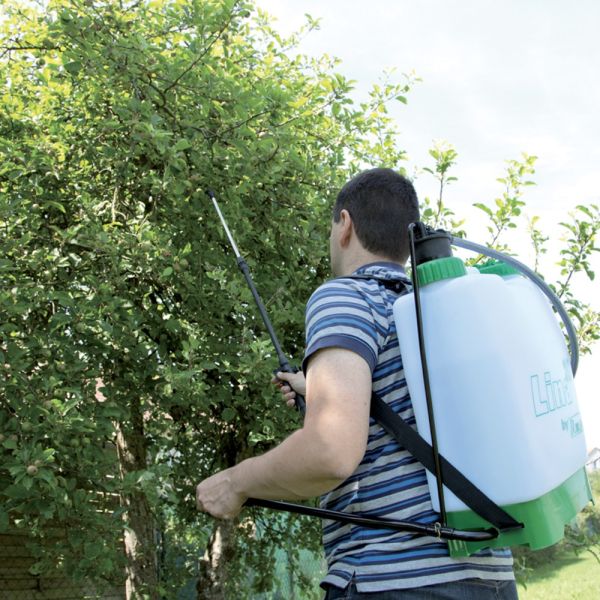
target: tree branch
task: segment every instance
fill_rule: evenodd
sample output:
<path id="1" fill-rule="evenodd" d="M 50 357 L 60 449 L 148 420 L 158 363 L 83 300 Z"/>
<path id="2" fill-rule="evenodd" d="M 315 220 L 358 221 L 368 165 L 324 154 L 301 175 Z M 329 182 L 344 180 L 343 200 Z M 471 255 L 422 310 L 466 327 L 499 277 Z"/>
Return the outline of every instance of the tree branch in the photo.
<path id="1" fill-rule="evenodd" d="M 37 50 L 60 50 L 60 46 L 39 46 L 30 45 L 26 46 L 0 46 L 0 50 L 4 50 L 6 52 L 16 51 Z"/>
<path id="2" fill-rule="evenodd" d="M 165 94 L 175 87 L 184 76 L 200 63 L 201 60 L 206 56 L 213 46 L 222 36 L 231 23 L 238 3 L 236 2 L 231 11 L 228 18 L 217 33 L 217 34 L 200 55 L 190 63 L 190 65 L 179 74 L 164 90 L 164 94 Z"/>

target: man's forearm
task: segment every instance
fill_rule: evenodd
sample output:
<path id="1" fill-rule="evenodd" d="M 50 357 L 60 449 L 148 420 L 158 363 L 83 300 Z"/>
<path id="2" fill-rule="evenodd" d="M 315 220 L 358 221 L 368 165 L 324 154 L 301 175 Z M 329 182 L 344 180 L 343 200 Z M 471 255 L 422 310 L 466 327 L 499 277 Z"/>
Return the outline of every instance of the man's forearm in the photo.
<path id="1" fill-rule="evenodd" d="M 336 468 L 332 449 L 315 434 L 304 428 L 295 432 L 277 447 L 263 455 L 245 460 L 231 470 L 233 488 L 239 493 L 249 497 L 267 499 L 296 500 L 314 497 L 327 492 L 341 484 L 348 475 Z"/>

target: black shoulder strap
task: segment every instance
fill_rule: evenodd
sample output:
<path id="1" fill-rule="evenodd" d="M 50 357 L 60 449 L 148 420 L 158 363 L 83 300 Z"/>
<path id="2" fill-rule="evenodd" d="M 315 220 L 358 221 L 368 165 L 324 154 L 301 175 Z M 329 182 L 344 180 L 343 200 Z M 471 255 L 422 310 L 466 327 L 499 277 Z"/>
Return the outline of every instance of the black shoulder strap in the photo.
<path id="1" fill-rule="evenodd" d="M 500 530 L 522 528 L 523 524 L 518 522 L 473 484 L 457 469 L 442 456 L 440 458 L 443 484 L 478 515 Z M 374 391 L 372 394 L 370 414 L 398 443 L 408 451 L 430 472 L 435 473 L 435 466 L 432 446 L 425 440 L 381 399 Z M 387 279 L 367 274 L 351 275 L 344 278 L 372 280 L 376 280 L 387 288 L 401 295 L 411 291 L 411 284 L 409 279 Z"/>
<path id="2" fill-rule="evenodd" d="M 463 502 L 476 513 L 497 528 L 503 530 L 524 527 L 488 497 L 440 454 L 440 459 L 443 484 Z M 432 446 L 425 440 L 381 399 L 374 391 L 371 400 L 371 417 L 377 421 L 398 443 L 412 454 L 430 472 L 435 473 L 435 467 Z"/>

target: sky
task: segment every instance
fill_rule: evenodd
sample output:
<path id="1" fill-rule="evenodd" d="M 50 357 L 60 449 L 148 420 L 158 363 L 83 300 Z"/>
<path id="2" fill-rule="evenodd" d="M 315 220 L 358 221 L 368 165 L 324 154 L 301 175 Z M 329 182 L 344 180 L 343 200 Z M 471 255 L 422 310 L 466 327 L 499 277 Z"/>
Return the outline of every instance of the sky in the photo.
<path id="1" fill-rule="evenodd" d="M 487 237 L 474 202 L 490 203 L 502 194 L 502 185 L 495 180 L 503 175 L 507 159 L 518 159 L 523 152 L 538 157 L 534 179 L 537 185 L 526 189 L 527 214 L 540 216 L 539 226 L 551 237 L 541 269 L 551 281 L 558 274 L 557 263 L 563 232 L 558 223 L 567 219 L 577 204 L 599 204 L 600 134 L 600 3 L 596 0 L 492 0 L 295 0 L 257 0 L 257 5 L 274 16 L 276 29 L 284 35 L 296 30 L 305 22 L 305 12 L 320 20 L 320 28 L 305 37 L 299 49 L 303 54 L 337 56 L 342 62 L 336 70 L 356 82 L 354 96 L 359 102 L 387 69 L 395 69 L 396 81 L 402 81 L 402 74 L 414 72 L 422 80 L 409 92 L 407 105 L 394 104 L 391 111 L 400 131 L 399 145 L 409 154 L 406 166 L 414 181 L 419 198 L 436 197 L 437 183 L 420 169 L 433 163 L 427 152 L 436 140 L 448 141 L 459 154 L 453 175 L 459 178 L 445 192 L 445 203 L 467 220 L 466 228 L 471 240 L 485 244 Z M 583 356 L 575 380 L 588 448 L 600 447 L 600 387 L 597 383 L 600 370 L 600 343 L 590 355 Z M 579 273 L 572 284 L 577 297 L 600 311 L 600 284 L 589 282 Z M 521 227 L 507 241 L 525 263 L 532 259 Z M 591 263 L 600 281 L 600 252 Z"/>

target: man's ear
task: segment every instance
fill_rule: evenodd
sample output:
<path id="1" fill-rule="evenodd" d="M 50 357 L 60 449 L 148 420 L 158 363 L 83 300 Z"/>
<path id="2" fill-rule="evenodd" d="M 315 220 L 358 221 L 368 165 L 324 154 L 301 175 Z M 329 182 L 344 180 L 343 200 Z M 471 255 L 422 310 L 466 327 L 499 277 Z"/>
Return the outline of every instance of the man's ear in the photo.
<path id="1" fill-rule="evenodd" d="M 342 209 L 340 216 L 340 231 L 339 242 L 342 247 L 347 247 L 350 242 L 354 233 L 354 227 L 350 213 L 346 209 Z"/>

